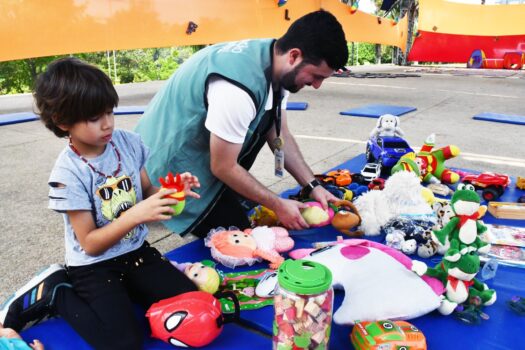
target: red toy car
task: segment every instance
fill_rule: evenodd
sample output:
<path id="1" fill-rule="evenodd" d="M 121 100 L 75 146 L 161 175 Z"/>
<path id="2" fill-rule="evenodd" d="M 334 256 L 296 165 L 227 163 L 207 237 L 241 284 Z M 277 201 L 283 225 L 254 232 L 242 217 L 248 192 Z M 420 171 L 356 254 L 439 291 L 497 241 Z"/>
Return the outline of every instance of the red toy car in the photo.
<path id="1" fill-rule="evenodd" d="M 463 177 L 462 182 L 468 184 L 472 184 L 477 190 L 481 190 L 483 199 L 487 201 L 497 200 L 504 192 L 510 183 L 510 179 L 508 175 L 486 172 L 479 174 L 470 174 Z"/>

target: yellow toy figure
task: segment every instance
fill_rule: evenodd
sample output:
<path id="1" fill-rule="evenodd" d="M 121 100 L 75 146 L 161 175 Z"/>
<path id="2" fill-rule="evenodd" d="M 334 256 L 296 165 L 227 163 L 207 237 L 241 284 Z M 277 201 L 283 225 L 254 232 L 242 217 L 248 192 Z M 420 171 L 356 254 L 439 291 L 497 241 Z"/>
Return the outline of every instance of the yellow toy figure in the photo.
<path id="1" fill-rule="evenodd" d="M 184 270 L 185 275 L 189 277 L 197 286 L 200 291 L 207 292 L 213 294 L 218 291 L 221 279 L 217 271 L 214 267 L 215 265 L 212 261 L 208 260 L 203 260 L 202 262 L 198 262 L 191 264 L 187 265 Z"/>

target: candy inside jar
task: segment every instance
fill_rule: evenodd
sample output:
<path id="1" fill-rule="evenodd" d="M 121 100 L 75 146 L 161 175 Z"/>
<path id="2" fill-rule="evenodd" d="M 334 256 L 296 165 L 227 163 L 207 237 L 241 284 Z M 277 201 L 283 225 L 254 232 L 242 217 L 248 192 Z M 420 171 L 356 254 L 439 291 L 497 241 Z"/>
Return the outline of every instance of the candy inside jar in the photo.
<path id="1" fill-rule="evenodd" d="M 280 267 L 278 273 L 279 288 L 274 300 L 275 315 L 273 325 L 273 350 L 312 349 L 318 350 L 328 349 L 331 327 L 333 303 L 333 290 L 331 286 L 332 277 L 330 271 L 323 264 L 301 260 L 287 260 Z"/>

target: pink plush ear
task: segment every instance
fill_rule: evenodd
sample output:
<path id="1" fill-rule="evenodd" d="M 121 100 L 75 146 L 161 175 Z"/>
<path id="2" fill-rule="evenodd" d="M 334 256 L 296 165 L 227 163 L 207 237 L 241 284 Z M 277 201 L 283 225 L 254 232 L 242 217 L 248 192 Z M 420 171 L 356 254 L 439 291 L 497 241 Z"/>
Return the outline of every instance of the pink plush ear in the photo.
<path id="1" fill-rule="evenodd" d="M 293 259 L 298 260 L 296 259 L 301 259 L 309 254 L 315 250 L 316 249 L 304 248 L 302 249 L 297 249 L 290 252 L 289 251 L 289 256 Z"/>

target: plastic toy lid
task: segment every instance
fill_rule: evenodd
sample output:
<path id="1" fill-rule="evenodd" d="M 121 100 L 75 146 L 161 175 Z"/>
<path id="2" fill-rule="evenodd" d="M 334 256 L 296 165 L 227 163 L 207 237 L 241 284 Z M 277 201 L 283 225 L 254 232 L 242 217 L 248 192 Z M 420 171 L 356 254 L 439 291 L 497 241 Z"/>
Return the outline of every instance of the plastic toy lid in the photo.
<path id="1" fill-rule="evenodd" d="M 278 275 L 278 283 L 282 288 L 294 293 L 303 294 L 318 294 L 326 291 L 330 288 L 332 281 L 332 275 L 329 269 L 320 263 L 303 260 L 287 260 L 279 266 Z"/>

